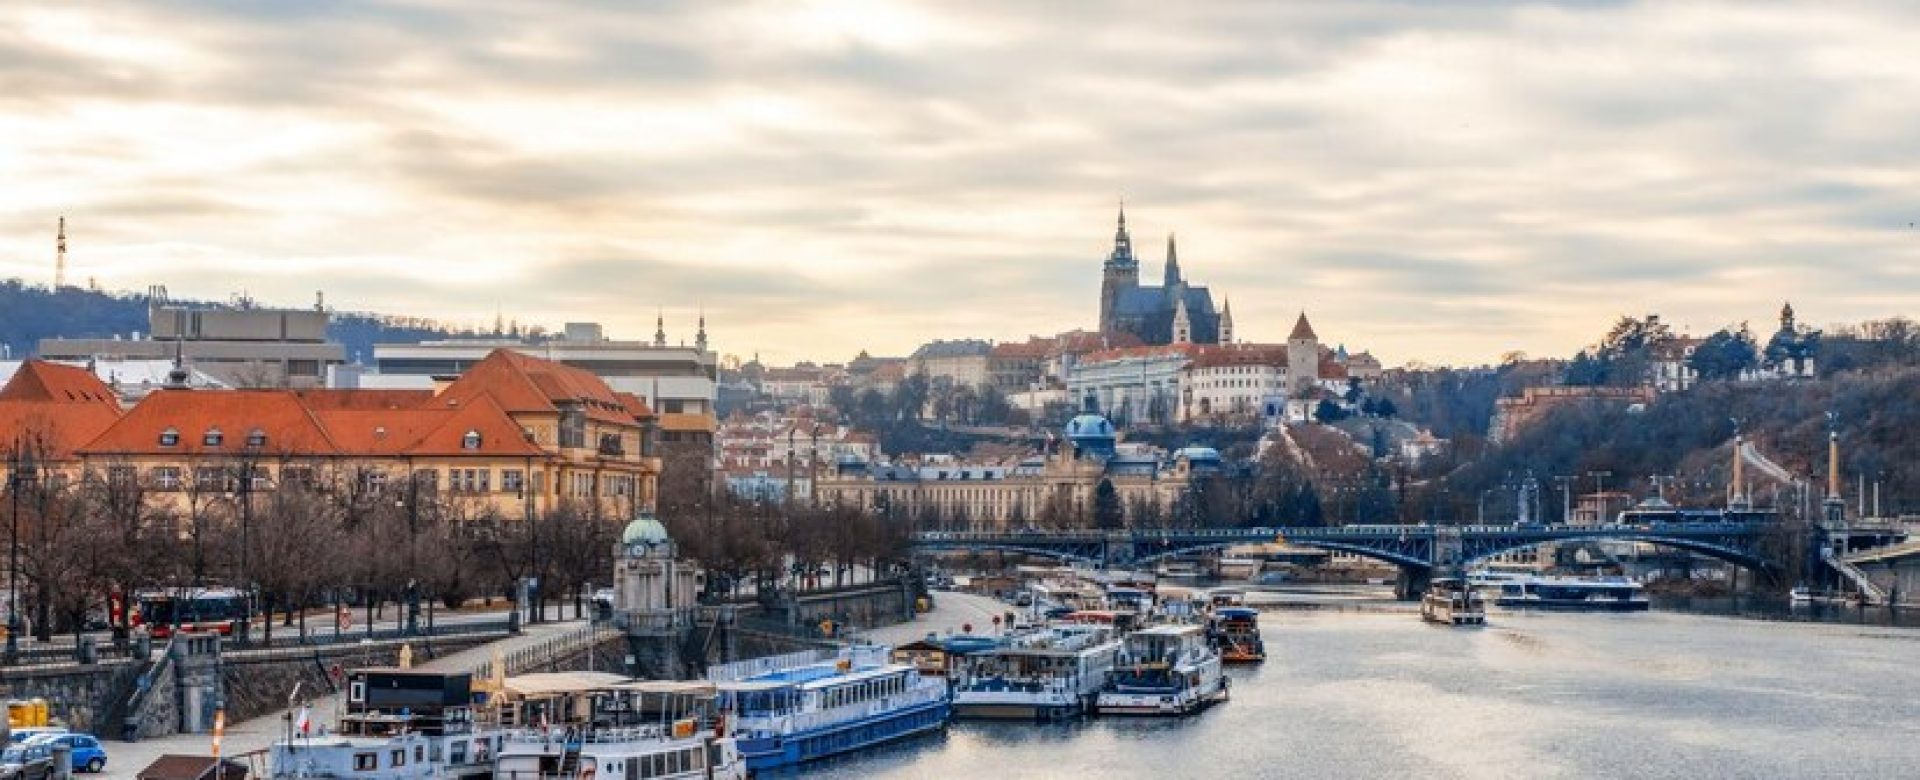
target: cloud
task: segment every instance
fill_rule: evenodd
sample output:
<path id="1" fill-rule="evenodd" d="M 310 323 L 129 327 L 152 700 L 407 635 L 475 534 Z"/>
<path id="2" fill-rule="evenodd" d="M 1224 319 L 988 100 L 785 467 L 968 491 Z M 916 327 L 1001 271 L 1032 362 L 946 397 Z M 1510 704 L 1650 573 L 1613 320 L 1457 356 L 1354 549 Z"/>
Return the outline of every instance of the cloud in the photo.
<path id="1" fill-rule="evenodd" d="M 1114 200 L 1124 194 L 1153 277 L 1165 235 L 1177 230 L 1188 275 L 1232 299 L 1240 335 L 1276 340 L 1304 308 L 1324 336 L 1396 361 L 1480 362 L 1509 349 L 1567 354 L 1621 313 L 1654 311 L 1701 328 L 1766 316 L 1788 297 L 1815 323 L 1913 312 L 1920 299 L 1920 203 L 1920 63 L 1909 52 L 1920 18 L 1910 5 L 1360 3 L 1203 5 L 880 2 L 556 4 L 445 0 L 339 3 L 117 2 L 77 6 L 45 0 L 0 8 L 0 275 L 46 278 L 53 218 L 71 218 L 73 271 L 127 289 L 163 281 L 178 295 L 221 297 L 243 287 L 257 297 L 301 305 L 321 286 L 338 305 L 479 323 L 501 310 L 524 321 L 604 320 L 617 335 L 649 336 L 661 308 L 676 335 L 703 309 L 720 348 L 782 360 L 907 351 L 928 337 L 1014 338 L 1092 324 Z"/>

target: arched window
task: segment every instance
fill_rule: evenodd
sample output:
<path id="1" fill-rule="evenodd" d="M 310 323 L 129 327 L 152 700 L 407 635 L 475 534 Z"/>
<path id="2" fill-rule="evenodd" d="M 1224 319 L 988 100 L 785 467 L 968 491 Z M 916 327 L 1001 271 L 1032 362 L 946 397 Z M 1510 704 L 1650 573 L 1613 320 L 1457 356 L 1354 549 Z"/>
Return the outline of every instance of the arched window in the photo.
<path id="1" fill-rule="evenodd" d="M 265 431 L 261 428 L 255 427 L 249 431 L 246 441 L 246 447 L 254 449 L 258 449 L 265 446 L 267 436 Z"/>
<path id="2" fill-rule="evenodd" d="M 169 427 L 159 434 L 159 446 L 166 447 L 173 447 L 178 445 L 180 437 L 179 431 L 175 428 Z"/>
<path id="3" fill-rule="evenodd" d="M 462 438 L 462 449 L 469 450 L 478 450 L 482 442 L 482 435 L 476 430 L 468 430 Z"/>
<path id="4" fill-rule="evenodd" d="M 203 437 L 203 445 L 211 447 L 221 446 L 224 436 L 218 427 L 210 427 L 205 433 Z"/>

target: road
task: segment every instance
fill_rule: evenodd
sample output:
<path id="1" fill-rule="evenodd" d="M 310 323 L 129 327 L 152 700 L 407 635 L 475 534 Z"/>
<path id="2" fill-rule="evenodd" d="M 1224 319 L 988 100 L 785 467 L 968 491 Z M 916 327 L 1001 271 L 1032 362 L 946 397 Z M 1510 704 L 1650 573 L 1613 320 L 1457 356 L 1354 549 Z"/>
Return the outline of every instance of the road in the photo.
<path id="1" fill-rule="evenodd" d="M 972 625 L 973 633 L 985 634 L 993 631 L 993 618 L 1014 610 L 1012 606 L 992 598 L 954 591 L 936 591 L 934 595 L 935 608 L 918 616 L 912 621 L 873 629 L 867 632 L 867 637 L 878 643 L 897 645 L 921 639 L 930 633 L 938 634 L 959 633 L 968 625 Z"/>

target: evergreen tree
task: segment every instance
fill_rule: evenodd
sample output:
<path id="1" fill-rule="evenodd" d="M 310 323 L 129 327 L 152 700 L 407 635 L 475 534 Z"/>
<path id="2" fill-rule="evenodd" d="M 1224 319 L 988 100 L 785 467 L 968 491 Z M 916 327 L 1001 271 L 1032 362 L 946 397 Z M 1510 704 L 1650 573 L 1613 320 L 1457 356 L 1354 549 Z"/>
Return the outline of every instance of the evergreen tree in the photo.
<path id="1" fill-rule="evenodd" d="M 1116 530 L 1124 527 L 1124 512 L 1118 492 L 1109 479 L 1102 479 L 1098 484 L 1095 491 L 1093 506 L 1094 523 L 1096 527 L 1105 530 Z"/>

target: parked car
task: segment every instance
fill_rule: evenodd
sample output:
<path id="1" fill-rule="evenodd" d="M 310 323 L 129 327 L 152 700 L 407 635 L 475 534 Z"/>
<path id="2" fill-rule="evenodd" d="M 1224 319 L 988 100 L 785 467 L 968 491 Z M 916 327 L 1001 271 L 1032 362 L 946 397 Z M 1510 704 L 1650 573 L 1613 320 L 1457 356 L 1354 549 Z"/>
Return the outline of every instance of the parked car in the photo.
<path id="1" fill-rule="evenodd" d="M 82 733 L 43 734 L 25 742 L 29 746 L 46 746 L 51 750 L 52 746 L 64 744 L 69 748 L 71 756 L 71 766 L 77 771 L 96 773 L 104 771 L 107 763 L 107 754 L 99 740 L 92 735 Z"/>
<path id="2" fill-rule="evenodd" d="M 50 745 L 41 744 L 13 744 L 0 751 L 0 780 L 47 780 L 53 775 L 53 758 Z"/>
<path id="3" fill-rule="evenodd" d="M 19 744 L 24 743 L 33 738 L 51 734 L 63 734 L 68 732 L 68 728 L 55 726 L 33 726 L 29 727 L 17 727 L 9 730 L 9 744 Z"/>

